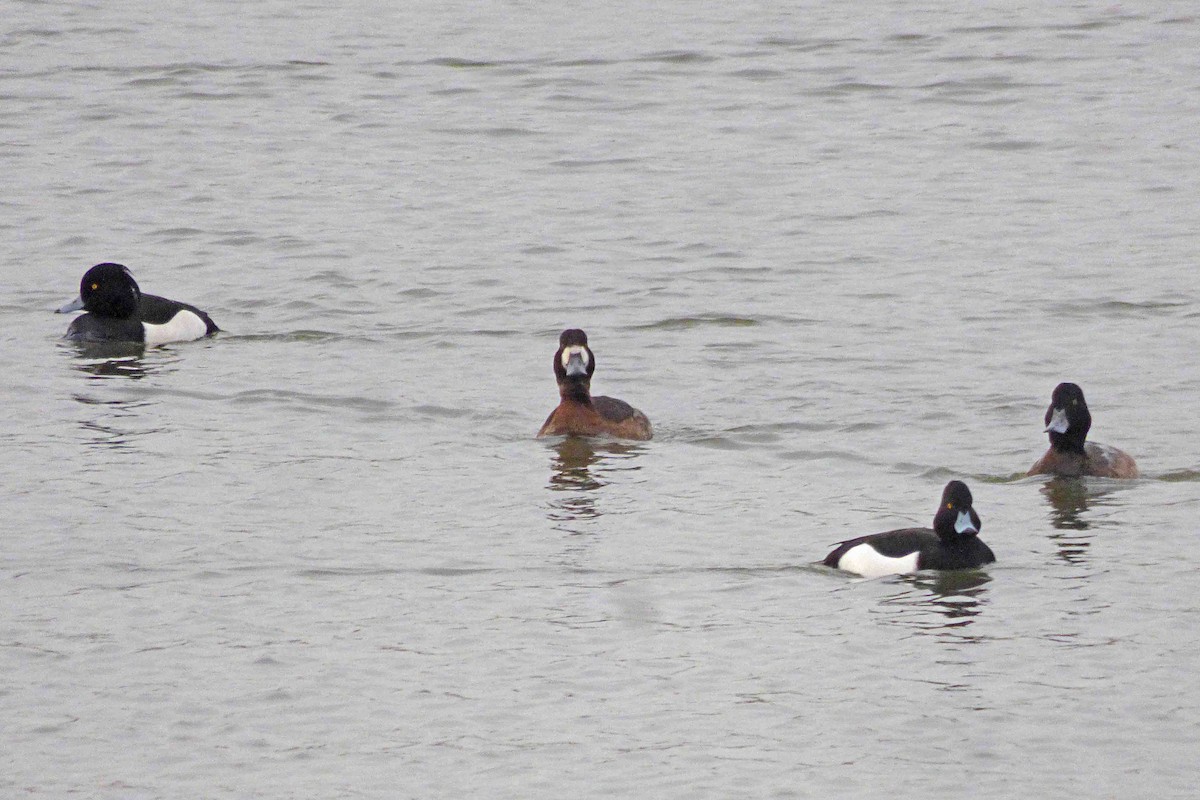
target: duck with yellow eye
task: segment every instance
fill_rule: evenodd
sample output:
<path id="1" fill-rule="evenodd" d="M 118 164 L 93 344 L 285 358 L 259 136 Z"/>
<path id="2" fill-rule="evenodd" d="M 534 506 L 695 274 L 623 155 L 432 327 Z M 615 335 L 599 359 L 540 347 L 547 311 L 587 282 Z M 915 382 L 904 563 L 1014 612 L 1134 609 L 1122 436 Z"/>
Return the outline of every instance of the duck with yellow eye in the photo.
<path id="1" fill-rule="evenodd" d="M 1029 469 L 1028 476 L 1045 474 L 1067 477 L 1089 476 L 1126 479 L 1137 478 L 1139 473 L 1134 459 L 1125 452 L 1111 446 L 1085 441 L 1091 426 L 1092 418 L 1081 388 L 1077 384 L 1064 382 L 1059 384 L 1053 392 L 1051 402 L 1045 414 L 1045 432 L 1049 435 L 1050 449 Z"/>
<path id="2" fill-rule="evenodd" d="M 953 479 L 945 487 L 932 529 L 924 528 L 901 529 L 859 537 L 843 542 L 823 560 L 824 565 L 868 577 L 910 573 L 922 570 L 951 570 L 974 569 L 995 561 L 992 550 L 977 537 L 982 523 L 973 506 L 973 497 L 965 483 Z"/>
<path id="3" fill-rule="evenodd" d="M 88 343 L 104 343 L 127 342 L 150 346 L 197 339 L 217 333 L 219 329 L 207 314 L 191 305 L 153 295 L 143 294 L 127 267 L 118 263 L 106 262 L 94 266 L 85 273 L 81 281 L 79 297 L 57 310 L 59 314 L 82 310 L 87 312 L 73 320 L 65 335 L 66 339 Z"/>
<path id="4" fill-rule="evenodd" d="M 551 413 L 538 433 L 539 437 L 561 435 L 588 436 L 607 435 L 625 439 L 648 440 L 652 438 L 652 428 L 646 415 L 622 400 L 604 396 L 591 396 L 590 381 L 596 367 L 595 357 L 589 346 L 586 333 L 579 329 L 568 329 L 561 332 L 558 349 L 554 356 L 553 366 L 560 395 L 560 403 Z"/>

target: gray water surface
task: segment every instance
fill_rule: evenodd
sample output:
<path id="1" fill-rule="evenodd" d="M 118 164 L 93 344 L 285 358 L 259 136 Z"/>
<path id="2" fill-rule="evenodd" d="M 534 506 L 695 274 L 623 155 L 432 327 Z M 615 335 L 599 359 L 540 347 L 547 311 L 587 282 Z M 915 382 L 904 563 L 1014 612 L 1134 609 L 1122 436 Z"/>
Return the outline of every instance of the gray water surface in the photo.
<path id="1" fill-rule="evenodd" d="M 6 797 L 490 797 L 1193 797 L 1200 742 L 1197 420 L 1200 220 L 1200 20 L 1181 4 L 728 4 L 344 3 L 62 4 L 11 2 L 0 38 L 0 241 L 4 249 L 0 592 L 0 794 Z M 105 259 L 127 263 L 146 291 L 198 304 L 225 330 L 215 339 L 123 354 L 86 352 L 60 340 L 69 320 L 49 312 L 74 294 L 85 268 Z M 930 521 L 943 484 L 967 480 L 998 563 L 980 572 L 857 580 L 814 565 L 839 539 Z M 557 399 L 550 363 L 560 329 L 585 327 L 599 363 L 593 387 L 644 409 L 657 430 L 651 443 L 533 439 Z M 1056 382 L 1082 384 L 1094 414 L 1092 437 L 1133 453 L 1145 476 L 1133 482 L 1021 478 L 1047 445 L 1040 420 Z"/>

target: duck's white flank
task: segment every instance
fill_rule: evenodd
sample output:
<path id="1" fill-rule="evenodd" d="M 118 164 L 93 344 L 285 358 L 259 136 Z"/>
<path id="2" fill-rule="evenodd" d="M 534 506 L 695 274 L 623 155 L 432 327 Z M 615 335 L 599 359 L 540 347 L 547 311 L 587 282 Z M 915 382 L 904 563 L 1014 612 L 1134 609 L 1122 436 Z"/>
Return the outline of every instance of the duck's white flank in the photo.
<path id="1" fill-rule="evenodd" d="M 181 341 L 189 341 L 201 338 L 207 335 L 207 326 L 204 320 L 193 312 L 186 310 L 180 310 L 168 322 L 160 325 L 143 322 L 147 346 L 152 346 Z"/>
<path id="2" fill-rule="evenodd" d="M 889 557 L 880 553 L 867 543 L 862 543 L 848 550 L 839 560 L 837 568 L 871 578 L 894 574 L 916 573 L 919 553 L 915 552 L 901 557 Z"/>

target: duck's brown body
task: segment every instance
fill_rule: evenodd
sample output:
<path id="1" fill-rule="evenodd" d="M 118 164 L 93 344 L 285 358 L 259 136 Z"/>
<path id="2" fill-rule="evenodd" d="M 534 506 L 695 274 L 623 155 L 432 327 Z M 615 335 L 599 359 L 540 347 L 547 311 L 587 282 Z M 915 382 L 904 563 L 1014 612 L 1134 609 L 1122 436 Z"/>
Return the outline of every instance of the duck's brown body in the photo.
<path id="1" fill-rule="evenodd" d="M 645 414 L 623 401 L 605 396 L 592 397 L 590 393 L 590 379 L 595 369 L 594 356 L 588 346 L 586 334 L 582 330 L 568 329 L 561 334 L 559 347 L 554 356 L 554 369 L 560 395 L 560 404 L 551 412 L 537 436 L 571 435 L 580 436 L 606 435 L 633 440 L 648 440 L 652 438 L 652 427 Z"/>
<path id="2" fill-rule="evenodd" d="M 551 413 L 540 430 L 537 436 L 568 435 L 579 435 L 584 436 L 607 435 L 636 440 L 648 440 L 652 438 L 652 428 L 647 416 L 623 401 L 604 396 L 598 396 L 585 403 L 565 396 Z"/>
<path id="3" fill-rule="evenodd" d="M 1126 479 L 1138 478 L 1139 474 L 1134 458 L 1114 447 L 1086 441 L 1092 419 L 1080 386 L 1072 383 L 1061 383 L 1055 389 L 1044 419 L 1051 447 L 1029 470 L 1028 475 L 1046 474 L 1067 477 L 1089 476 Z"/>
<path id="4" fill-rule="evenodd" d="M 1124 451 L 1102 444 L 1086 442 L 1083 452 L 1058 450 L 1051 447 L 1029 470 L 1029 475 L 1038 475 L 1045 474 L 1069 477 L 1089 476 L 1128 479 L 1137 478 L 1139 473 L 1135 460 Z"/>

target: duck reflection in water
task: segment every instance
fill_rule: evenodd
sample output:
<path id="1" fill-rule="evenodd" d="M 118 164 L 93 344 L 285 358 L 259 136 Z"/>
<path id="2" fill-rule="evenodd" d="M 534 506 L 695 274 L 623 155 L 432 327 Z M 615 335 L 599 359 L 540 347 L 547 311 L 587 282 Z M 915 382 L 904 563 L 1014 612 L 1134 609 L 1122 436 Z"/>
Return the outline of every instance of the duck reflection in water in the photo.
<path id="1" fill-rule="evenodd" d="M 908 586 L 904 591 L 883 599 L 882 606 L 901 609 L 890 621 L 930 633 L 953 634 L 956 641 L 979 639 L 964 632 L 982 612 L 987 603 L 986 586 L 993 578 L 980 571 L 947 571 L 927 574 L 901 576 L 897 579 Z"/>
<path id="2" fill-rule="evenodd" d="M 1060 532 L 1051 535 L 1062 559 L 1073 564 L 1086 562 L 1093 533 L 1082 533 L 1093 527 L 1094 523 L 1087 518 L 1092 505 L 1104 505 L 1108 502 L 1104 498 L 1122 487 L 1098 487 L 1086 478 L 1053 477 L 1039 489 L 1051 504 L 1049 513 L 1051 525 Z"/>
<path id="3" fill-rule="evenodd" d="M 72 398 L 83 407 L 79 410 L 82 415 L 77 426 L 86 433 L 88 446 L 125 450 L 137 449 L 142 439 L 161 432 L 160 427 L 147 427 L 147 409 L 154 405 L 154 400 L 141 397 L 107 398 L 76 393 Z"/>
<path id="4" fill-rule="evenodd" d="M 595 468 L 606 461 L 634 457 L 643 450 L 640 445 L 626 442 L 597 440 L 592 438 L 569 436 L 554 444 L 552 448 L 554 454 L 547 488 L 555 492 L 562 492 L 565 496 L 550 499 L 550 518 L 555 521 L 589 519 L 597 517 L 602 513 L 596 505 L 599 492 L 608 482 L 594 474 L 600 470 Z"/>
<path id="5" fill-rule="evenodd" d="M 118 377 L 140 379 L 154 371 L 154 367 L 147 365 L 144 359 L 144 347 L 139 344 L 121 343 L 71 343 L 66 346 L 71 348 L 79 357 L 73 365 L 74 369 L 99 379 Z"/>
<path id="6" fill-rule="evenodd" d="M 1051 523 L 1057 529 L 1080 530 L 1086 529 L 1091 525 L 1080 516 L 1088 510 L 1088 490 L 1083 480 L 1074 478 L 1062 478 L 1056 477 L 1046 482 L 1040 489 L 1051 505 L 1050 513 Z"/>
<path id="7" fill-rule="evenodd" d="M 138 357 L 129 357 L 90 361 L 74 365 L 76 370 L 90 374 L 95 378 L 106 378 L 121 377 L 138 380 L 143 378 L 152 371 Z"/>
<path id="8" fill-rule="evenodd" d="M 118 342 L 72 342 L 62 343 L 75 356 L 72 368 L 95 379 L 124 378 L 139 380 L 149 375 L 173 370 L 180 357 L 168 348 L 156 348 L 148 351 L 142 343 Z"/>
<path id="9" fill-rule="evenodd" d="M 163 350 L 149 357 L 141 344 L 116 342 L 96 343 L 71 342 L 66 344 L 77 356 L 71 368 L 87 376 L 87 383 L 71 396 L 82 407 L 78 427 L 85 433 L 87 446 L 121 450 L 136 450 L 145 437 L 159 433 L 162 429 L 148 425 L 146 409 L 155 404 L 153 400 L 142 395 L 132 396 L 119 391 L 116 396 L 109 390 L 101 390 L 102 382 L 125 379 L 137 381 L 168 369 L 178 359 Z M 110 390 L 124 384 L 108 383 Z"/>
<path id="10" fill-rule="evenodd" d="M 123 417 L 130 417 L 132 422 L 138 420 L 135 413 L 116 413 L 112 417 L 99 420 L 80 420 L 79 427 L 90 437 L 87 446 L 106 449 L 135 451 L 140 449 L 142 440 L 148 437 L 162 432 L 162 428 L 139 428 L 127 424 Z"/>

